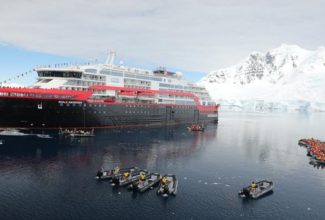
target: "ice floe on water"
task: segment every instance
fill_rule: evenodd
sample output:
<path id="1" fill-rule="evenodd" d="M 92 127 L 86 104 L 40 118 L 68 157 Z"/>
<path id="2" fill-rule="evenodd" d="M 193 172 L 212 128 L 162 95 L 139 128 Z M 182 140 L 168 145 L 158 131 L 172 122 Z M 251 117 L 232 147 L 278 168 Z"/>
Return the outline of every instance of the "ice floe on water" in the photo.
<path id="1" fill-rule="evenodd" d="M 227 187 L 231 187 L 232 180 L 238 177 L 238 178 L 242 176 L 233 176 L 231 177 L 215 177 L 219 180 L 221 180 L 223 178 L 224 180 L 228 179 L 230 181 L 222 181 L 224 182 L 216 181 L 211 180 L 213 181 L 211 181 L 199 179 L 188 177 L 183 177 L 183 179 L 191 182 L 193 181 L 198 183 L 198 184 L 209 185 L 221 185 Z"/>

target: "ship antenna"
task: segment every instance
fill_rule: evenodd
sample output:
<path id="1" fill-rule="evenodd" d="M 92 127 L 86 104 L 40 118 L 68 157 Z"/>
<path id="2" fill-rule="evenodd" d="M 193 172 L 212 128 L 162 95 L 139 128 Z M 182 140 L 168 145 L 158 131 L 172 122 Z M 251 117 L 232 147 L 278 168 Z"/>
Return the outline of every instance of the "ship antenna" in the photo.
<path id="1" fill-rule="evenodd" d="M 115 51 L 111 50 L 108 55 L 106 60 L 105 64 L 113 65 L 114 61 L 114 60 L 116 53 Z"/>

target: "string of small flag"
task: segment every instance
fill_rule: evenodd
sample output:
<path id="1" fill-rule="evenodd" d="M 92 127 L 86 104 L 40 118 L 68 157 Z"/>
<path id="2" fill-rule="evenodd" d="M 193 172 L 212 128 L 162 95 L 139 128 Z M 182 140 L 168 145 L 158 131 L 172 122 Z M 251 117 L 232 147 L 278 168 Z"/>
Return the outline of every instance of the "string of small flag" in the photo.
<path id="1" fill-rule="evenodd" d="M 65 63 L 49 65 L 42 65 L 38 66 L 32 70 L 30 70 L 26 72 L 18 74 L 15 76 L 0 82 L 0 86 L 4 84 L 14 82 L 14 81 L 22 78 L 25 77 L 35 71 L 35 69 L 44 68 L 55 68 L 75 66 L 85 65 L 89 65 L 92 63 L 88 62 L 86 63 L 78 63 L 80 64 L 72 63 Z"/>
<path id="2" fill-rule="evenodd" d="M 0 85 L 8 83 L 14 82 L 14 81 L 24 77 L 33 72 L 31 69 L 30 71 L 19 74 L 13 77 L 8 79 L 1 82 L 0 81 Z"/>

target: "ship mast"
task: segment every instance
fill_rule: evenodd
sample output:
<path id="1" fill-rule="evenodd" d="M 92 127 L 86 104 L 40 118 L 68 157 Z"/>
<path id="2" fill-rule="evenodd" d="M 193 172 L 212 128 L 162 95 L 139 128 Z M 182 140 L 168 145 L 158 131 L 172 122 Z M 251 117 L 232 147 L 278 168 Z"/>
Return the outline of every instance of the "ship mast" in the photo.
<path id="1" fill-rule="evenodd" d="M 111 50 L 108 55 L 106 60 L 105 64 L 113 65 L 116 53 L 115 51 Z"/>

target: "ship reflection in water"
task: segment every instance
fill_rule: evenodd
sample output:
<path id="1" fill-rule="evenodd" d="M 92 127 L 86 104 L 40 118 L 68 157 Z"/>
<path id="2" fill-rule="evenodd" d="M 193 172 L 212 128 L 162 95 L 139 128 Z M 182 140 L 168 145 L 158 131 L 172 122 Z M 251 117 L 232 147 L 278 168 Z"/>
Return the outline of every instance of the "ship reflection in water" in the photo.
<path id="1" fill-rule="evenodd" d="M 223 113 L 219 125 L 209 125 L 204 132 L 189 132 L 185 126 L 95 130 L 95 137 L 83 138 L 60 136 L 55 131 L 48 133 L 52 138 L 40 138 L 35 135 L 27 135 L 19 137 L 0 136 L 3 143 L 0 147 L 0 213 L 1 219 L 126 219 L 130 218 L 157 219 L 280 219 L 322 219 L 325 190 L 325 180 L 324 169 L 315 169 L 309 165 L 305 149 L 297 146 L 297 141 L 302 137 L 323 138 L 325 115 L 310 116 L 300 115 Z M 176 197 L 166 199 L 156 196 L 155 190 L 136 195 L 124 188 L 112 187 L 109 181 L 98 181 L 94 178 L 99 168 L 110 169 L 117 165 L 124 167 L 137 166 L 153 172 L 176 174 L 179 180 L 178 193 Z M 252 180 L 268 179 L 274 182 L 274 193 L 255 201 L 238 199 L 237 192 L 252 181 Z"/>
<path id="2" fill-rule="evenodd" d="M 112 140 L 112 137 L 104 135 L 106 137 L 103 141 L 103 145 L 105 153 L 103 155 L 101 168 L 111 168 L 117 165 L 124 167 L 128 167 L 136 165 L 154 171 L 165 171 L 174 172 L 168 169 L 168 164 L 172 161 L 177 161 L 177 158 L 185 158 L 199 152 L 206 144 L 209 140 L 213 140 L 216 136 L 217 128 L 216 126 L 211 126 L 211 129 L 204 134 L 200 132 L 189 132 L 183 127 L 166 127 L 162 129 L 147 129 L 139 131 L 137 130 L 127 130 L 127 137 L 125 137 L 124 131 L 116 130 L 114 136 L 115 140 L 124 140 L 122 141 L 116 141 Z"/>

